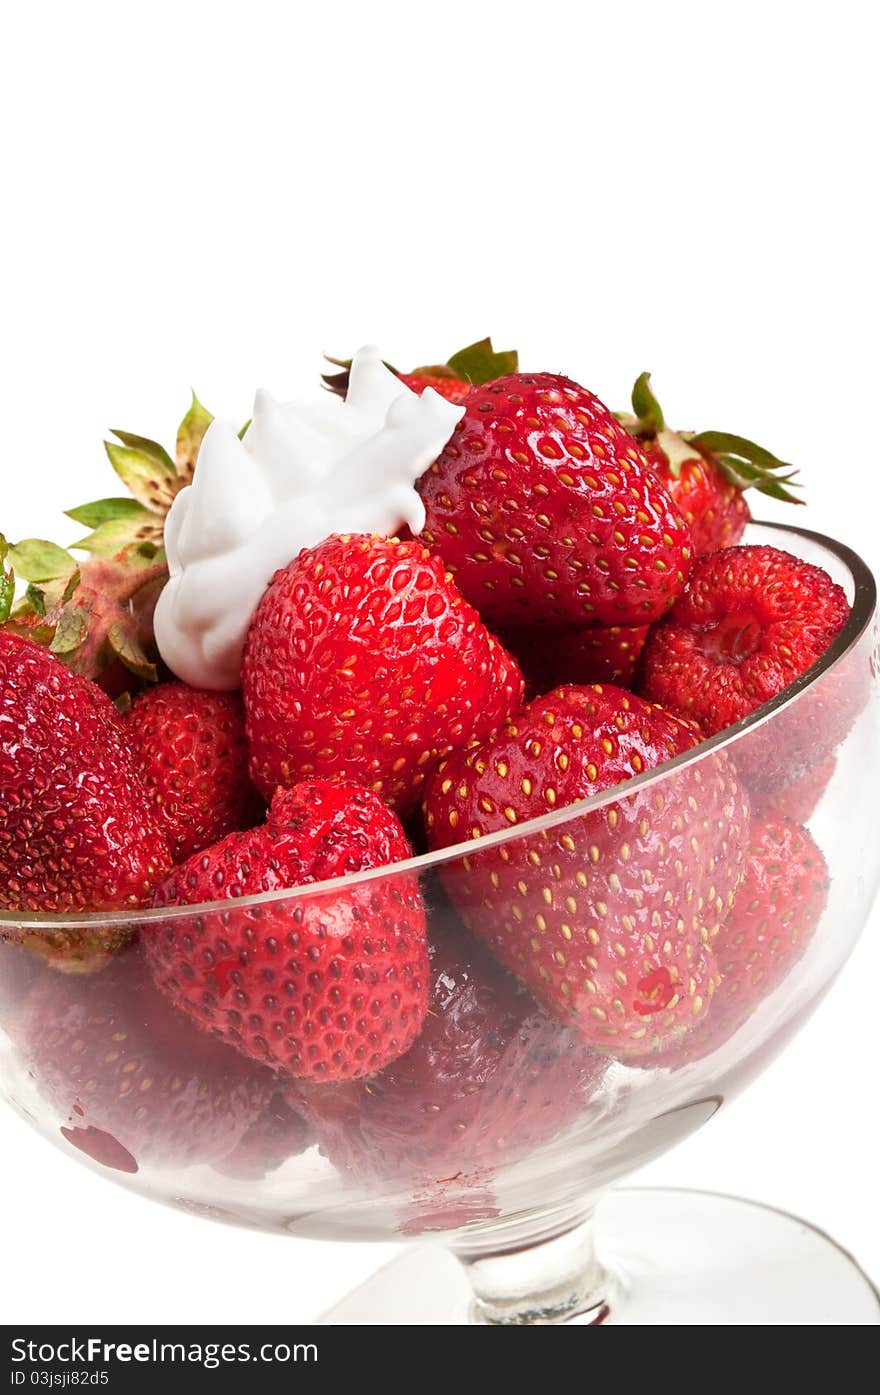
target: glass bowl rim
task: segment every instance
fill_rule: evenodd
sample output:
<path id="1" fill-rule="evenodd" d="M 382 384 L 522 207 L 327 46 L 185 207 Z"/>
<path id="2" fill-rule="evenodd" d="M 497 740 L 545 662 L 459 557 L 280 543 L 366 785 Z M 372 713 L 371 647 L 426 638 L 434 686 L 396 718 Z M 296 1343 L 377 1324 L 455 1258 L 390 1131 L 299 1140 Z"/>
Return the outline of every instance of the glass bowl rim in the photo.
<path id="1" fill-rule="evenodd" d="M 753 519 L 754 526 L 816 543 L 834 555 L 851 572 L 854 592 L 850 614 L 843 628 L 822 656 L 801 676 L 766 703 L 736 723 L 668 761 L 581 800 L 501 830 L 400 861 L 363 870 L 340 877 L 235 899 L 157 908 L 71 913 L 0 911 L 0 940 L 14 943 L 4 926 L 21 930 L 58 930 L 92 927 L 114 928 L 170 921 L 228 910 L 263 906 L 336 892 L 380 878 L 416 876 L 469 855 L 528 836 L 539 834 L 604 807 L 707 758 L 712 753 L 736 744 L 742 737 L 766 723 L 797 700 L 856 646 L 867 628 L 876 610 L 877 586 L 872 571 L 858 553 L 845 544 L 813 530 L 782 523 Z"/>

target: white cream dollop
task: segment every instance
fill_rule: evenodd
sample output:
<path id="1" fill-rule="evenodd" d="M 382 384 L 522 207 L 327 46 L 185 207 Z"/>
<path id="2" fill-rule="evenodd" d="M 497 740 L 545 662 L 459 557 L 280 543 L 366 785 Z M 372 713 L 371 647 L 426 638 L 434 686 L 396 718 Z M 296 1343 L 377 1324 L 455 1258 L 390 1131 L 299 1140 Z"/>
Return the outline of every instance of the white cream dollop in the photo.
<path id="1" fill-rule="evenodd" d="M 361 348 L 352 363 L 346 400 L 326 394 L 315 402 L 280 404 L 264 391 L 256 393 L 252 422 L 241 440 L 232 422 L 215 419 L 202 440 L 193 482 L 176 496 L 166 521 L 164 536 L 170 576 L 156 607 L 154 625 L 159 652 L 170 670 L 192 686 L 228 691 L 240 687 L 242 652 L 253 612 L 275 571 L 332 533 L 374 533 L 390 536 L 405 522 L 417 534 L 425 524 L 424 508 L 414 484 L 445 447 L 464 411 L 429 388 L 419 394 L 412 392 L 383 363 L 376 347 Z"/>

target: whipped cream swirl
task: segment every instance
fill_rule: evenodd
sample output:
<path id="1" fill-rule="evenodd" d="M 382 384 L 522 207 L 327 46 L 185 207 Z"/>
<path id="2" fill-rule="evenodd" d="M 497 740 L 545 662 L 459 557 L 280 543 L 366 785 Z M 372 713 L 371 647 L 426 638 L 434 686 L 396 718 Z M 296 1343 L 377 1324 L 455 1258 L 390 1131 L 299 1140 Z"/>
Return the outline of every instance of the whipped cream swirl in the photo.
<path id="1" fill-rule="evenodd" d="M 194 687 L 228 691 L 240 687 L 242 653 L 250 622 L 263 591 L 277 569 L 286 566 L 303 548 L 315 545 L 332 533 L 375 533 L 391 537 L 404 523 L 416 534 L 425 526 L 424 508 L 414 484 L 445 447 L 464 411 L 429 388 L 419 394 L 412 392 L 383 363 L 376 347 L 362 348 L 353 360 L 346 400 L 326 394 L 315 402 L 280 404 L 262 389 L 256 395 L 252 421 L 242 439 L 231 422 L 216 418 L 204 436 L 192 484 L 177 494 L 165 523 L 165 542 L 170 576 L 155 608 L 155 635 L 162 658 L 176 675 Z"/>

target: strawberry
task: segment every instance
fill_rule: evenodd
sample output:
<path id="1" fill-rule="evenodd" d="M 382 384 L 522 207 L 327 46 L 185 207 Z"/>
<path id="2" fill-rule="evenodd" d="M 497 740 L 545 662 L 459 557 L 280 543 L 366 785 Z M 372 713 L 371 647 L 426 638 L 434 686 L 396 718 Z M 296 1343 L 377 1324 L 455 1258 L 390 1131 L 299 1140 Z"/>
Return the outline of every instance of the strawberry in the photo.
<path id="1" fill-rule="evenodd" d="M 136 776 L 119 714 L 107 696 L 91 681 L 71 673 L 49 651 L 21 637 L 0 632 L 0 908 L 15 911 L 70 912 L 136 908 L 146 903 L 170 864 L 168 848 L 145 791 Z M 72 969 L 95 967 L 131 932 L 124 925 L 112 930 L 44 929 L 30 931 L 24 942 L 60 967 Z"/>
<path id="2" fill-rule="evenodd" d="M 540 626 L 502 632 L 499 637 L 518 662 L 524 674 L 527 696 L 538 695 L 562 684 L 588 685 L 598 683 L 627 688 L 632 686 L 641 652 L 648 634 L 648 627 L 572 628 L 559 630 Z"/>
<path id="3" fill-rule="evenodd" d="M 465 401 L 465 412 L 446 448 L 418 485 L 427 514 L 422 539 L 445 560 L 465 598 L 475 605 L 487 623 L 513 628 L 523 624 L 640 625 L 660 618 L 679 595 L 691 565 L 690 533 L 665 490 L 653 476 L 638 445 L 593 394 L 568 379 L 552 374 L 511 374 L 473 391 Z"/>
<path id="4" fill-rule="evenodd" d="M 179 862 L 230 832 L 247 827 L 258 818 L 259 801 L 249 781 L 243 705 L 239 694 L 195 690 L 180 682 L 166 682 L 146 690 L 136 698 L 123 720 L 139 775 L 149 791 L 170 846 L 173 862 Z"/>
<path id="5" fill-rule="evenodd" d="M 111 557 L 97 556 L 80 563 L 69 552 L 43 540 L 28 539 L 8 549 L 11 566 L 20 579 L 29 582 L 26 593 L 16 605 L 0 615 L 4 629 L 47 648 L 74 673 L 94 679 L 113 697 L 157 679 L 158 656 L 151 626 L 157 597 L 168 576 L 165 562 L 153 546 L 132 546 Z"/>
<path id="6" fill-rule="evenodd" d="M 820 921 L 827 900 L 829 880 L 825 859 L 808 831 L 793 820 L 761 817 L 753 819 L 742 881 L 731 913 L 713 945 L 721 978 L 708 1017 L 677 1047 L 674 1058 L 659 1063 L 677 1068 L 693 1062 L 718 1049 L 743 1025 L 762 1001 L 779 986 L 804 953 Z"/>
<path id="7" fill-rule="evenodd" d="M 656 784 L 638 788 L 599 810 L 479 852 L 469 850 L 466 840 L 518 825 L 600 792 L 692 748 L 697 743 L 690 725 L 622 690 L 598 685 L 591 688 L 562 687 L 530 703 L 496 738 L 443 759 L 425 787 L 424 807 L 429 843 L 435 849 L 463 841 L 461 860 L 443 865 L 445 889 L 473 932 L 552 1010 L 576 1026 L 589 1045 L 621 1054 L 653 1050 L 677 1037 L 705 1013 L 718 976 L 709 943 L 729 910 L 738 883 L 748 823 L 748 803 L 723 752 Z"/>
<path id="8" fill-rule="evenodd" d="M 721 929 L 715 948 L 722 980 L 713 1008 L 712 1020 L 744 1018 L 760 1000 L 777 987 L 803 953 L 820 920 L 827 900 L 829 881 L 826 861 L 809 832 L 791 819 L 755 819 L 749 839 L 744 875 L 729 919 Z"/>
<path id="9" fill-rule="evenodd" d="M 425 1025 L 413 1048 L 374 1078 L 332 1086 L 294 1085 L 290 1095 L 314 1125 L 322 1151 L 339 1170 L 358 1185 L 375 1186 L 397 1181 L 417 1187 L 485 1183 L 496 1168 L 519 1159 L 554 1137 L 580 1113 L 606 1062 L 583 1047 L 575 1034 L 540 1007 L 477 943 L 448 921 L 432 924 L 431 991 Z M 429 1208 L 437 1197 L 423 1197 Z"/>
<path id="10" fill-rule="evenodd" d="M 272 1088 L 271 1074 L 246 1062 L 235 1052 L 197 1031 L 154 990 L 138 951 L 126 951 L 103 972 L 82 980 L 47 974 L 28 999 L 14 1034 L 36 1083 L 63 1122 L 61 1132 L 70 1143 L 101 1163 L 132 1173 L 145 1165 L 186 1165 L 219 1160 L 230 1153 L 267 1104 Z"/>
<path id="11" fill-rule="evenodd" d="M 413 806 L 429 765 L 447 750 L 490 735 L 521 702 L 522 678 L 514 661 L 482 625 L 475 611 L 463 601 L 440 563 L 418 543 L 363 535 L 330 538 L 303 553 L 271 581 L 252 620 L 244 655 L 243 682 L 252 780 L 268 799 L 275 787 L 311 777 L 358 781 L 404 812 Z"/>
<path id="12" fill-rule="evenodd" d="M 472 388 L 507 374 L 516 372 L 518 367 L 517 351 L 495 351 L 490 337 L 476 342 L 457 352 L 444 364 L 429 365 L 404 373 L 386 364 L 413 392 L 420 393 L 427 387 L 431 387 L 446 399 L 456 403 L 464 402 Z M 327 358 L 340 372 L 322 375 L 325 386 L 338 395 L 345 397 L 348 391 L 351 359 Z"/>
<path id="13" fill-rule="evenodd" d="M 105 451 L 116 474 L 129 491 L 129 496 L 100 499 L 71 509 L 67 516 L 91 530 L 70 547 L 89 556 L 80 562 L 69 551 L 43 539 L 27 539 L 9 548 L 0 536 L 0 576 L 7 553 L 11 569 L 30 585 L 17 604 L 0 589 L 0 621 L 10 630 L 47 647 L 74 672 L 95 679 L 114 697 L 158 679 L 158 656 L 153 631 L 153 610 L 168 574 L 163 545 L 164 522 L 174 498 L 192 479 L 201 441 L 212 418 L 193 393 L 191 406 L 178 427 L 174 458 L 158 442 L 124 431 L 113 431 L 116 440 L 105 442 Z"/>
<path id="14" fill-rule="evenodd" d="M 650 374 L 642 373 L 632 389 L 632 415 L 618 414 L 618 418 L 638 441 L 654 473 L 662 481 L 690 528 L 695 557 L 737 544 L 751 516 L 743 491 L 751 487 L 766 495 L 793 503 L 802 503 L 786 486 L 792 483 L 796 470 L 747 438 L 719 432 L 681 433 L 669 430 L 650 383 Z"/>
<path id="15" fill-rule="evenodd" d="M 692 719 L 707 736 L 725 729 L 770 700 L 809 669 L 819 659 L 845 624 L 850 609 L 843 591 L 822 569 L 769 546 L 739 546 L 698 559 L 685 593 L 670 616 L 650 634 L 643 655 L 640 688 L 645 696 Z M 823 760 L 844 735 L 853 716 L 852 694 L 845 683 L 828 685 L 823 681 L 804 702 L 793 704 L 782 727 L 777 720 L 771 732 L 759 732 L 740 745 L 739 762 L 752 788 L 779 788 Z"/>
<path id="16" fill-rule="evenodd" d="M 405 859 L 411 852 L 397 818 L 375 795 L 352 784 L 315 781 L 275 793 L 265 826 L 228 836 L 175 869 L 155 894 L 158 907 L 223 902 L 223 906 L 144 927 L 143 942 L 156 982 L 176 1007 L 246 1055 L 287 1074 L 325 1081 L 371 1074 L 408 1049 L 420 1029 L 426 1007 L 428 965 L 423 907 L 416 880 L 406 875 L 254 905 L 234 905 L 237 898 L 318 882 Z"/>
<path id="17" fill-rule="evenodd" d="M 280 1167 L 289 1159 L 303 1153 L 314 1141 L 313 1130 L 303 1116 L 292 1108 L 279 1089 L 275 1094 L 229 1155 L 216 1165 L 217 1170 L 227 1175 L 244 1180 L 259 1180 Z"/>

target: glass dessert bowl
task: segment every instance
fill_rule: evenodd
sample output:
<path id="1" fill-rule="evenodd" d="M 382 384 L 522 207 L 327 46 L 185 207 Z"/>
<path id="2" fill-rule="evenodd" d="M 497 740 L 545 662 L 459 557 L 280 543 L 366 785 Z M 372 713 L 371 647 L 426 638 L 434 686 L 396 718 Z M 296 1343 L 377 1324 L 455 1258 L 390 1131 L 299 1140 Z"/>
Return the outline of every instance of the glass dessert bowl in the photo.
<path id="1" fill-rule="evenodd" d="M 0 1087 L 12 1106 L 57 1146 L 116 1182 L 190 1212 L 262 1230 L 343 1240 L 433 1240 L 435 1249 L 410 1252 L 329 1318 L 336 1321 L 637 1322 L 878 1322 L 872 1286 L 831 1242 L 777 1212 L 706 1195 L 611 1192 L 613 1184 L 705 1123 L 780 1051 L 835 979 L 867 919 L 880 879 L 880 857 L 870 809 L 880 768 L 876 595 L 870 571 L 848 548 L 807 531 L 753 523 L 747 541 L 772 543 L 824 568 L 846 589 L 852 616 L 822 659 L 775 700 L 699 747 L 591 798 L 497 833 L 353 876 L 241 900 L 99 916 L 0 915 Z M 328 1085 L 282 1077 L 198 1029 L 156 990 L 143 950 L 172 924 L 178 937 L 205 919 L 243 918 L 296 953 L 296 924 L 305 903 L 332 925 L 340 907 L 380 893 L 403 902 L 420 893 L 427 909 L 431 959 L 428 1017 L 413 1048 L 377 1075 Z M 552 1014 L 499 962 L 510 927 L 523 924 L 572 1008 L 568 1020 Z M 126 946 L 95 973 L 58 973 L 31 951 L 36 943 L 117 932 Z M 650 933 L 636 963 L 627 942 L 634 921 Z M 581 933 L 598 953 L 571 956 Z"/>

